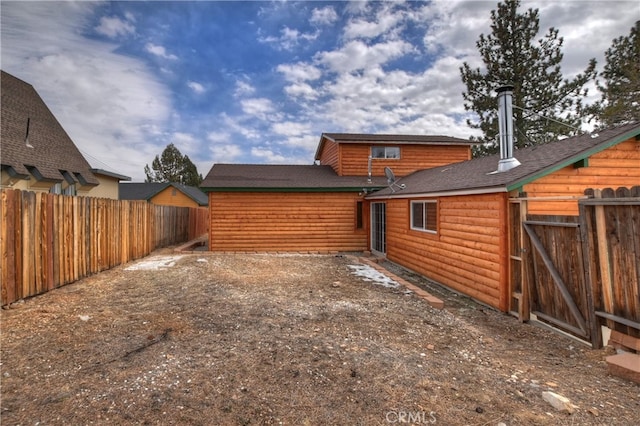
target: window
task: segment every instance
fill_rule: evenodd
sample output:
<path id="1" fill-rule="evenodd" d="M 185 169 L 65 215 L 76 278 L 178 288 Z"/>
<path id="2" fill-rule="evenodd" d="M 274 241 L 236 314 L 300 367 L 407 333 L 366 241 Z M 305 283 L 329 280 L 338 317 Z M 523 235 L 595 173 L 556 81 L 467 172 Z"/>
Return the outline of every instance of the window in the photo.
<path id="1" fill-rule="evenodd" d="M 64 195 L 69 195 L 73 196 L 77 195 L 76 185 L 75 184 L 69 185 L 65 188 L 63 190 L 62 183 L 56 183 L 50 188 L 49 192 L 53 194 Z"/>
<path id="2" fill-rule="evenodd" d="M 357 201 L 356 204 L 356 229 L 362 229 L 363 227 L 363 202 L 361 201 Z"/>
<path id="3" fill-rule="evenodd" d="M 377 159 L 400 159 L 400 147 L 372 146 L 371 149 L 371 154 L 372 158 Z"/>
<path id="4" fill-rule="evenodd" d="M 437 232 L 437 201 L 423 201 L 421 202 L 411 202 L 411 229 L 433 233 Z"/>

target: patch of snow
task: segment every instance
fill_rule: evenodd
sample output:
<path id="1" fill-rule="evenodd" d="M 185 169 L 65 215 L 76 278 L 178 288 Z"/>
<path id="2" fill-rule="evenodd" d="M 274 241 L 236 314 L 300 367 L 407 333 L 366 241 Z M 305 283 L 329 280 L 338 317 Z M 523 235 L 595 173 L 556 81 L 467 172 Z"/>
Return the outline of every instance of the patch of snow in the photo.
<path id="1" fill-rule="evenodd" d="M 201 259 L 197 259 L 197 262 L 206 263 L 208 263 L 208 260 L 203 258 L 199 258 Z"/>
<path id="2" fill-rule="evenodd" d="M 400 286 L 400 284 L 373 268 L 368 265 L 348 265 L 348 267 L 352 269 L 352 274 L 363 278 L 364 281 L 368 281 L 386 287 L 392 288 L 396 288 Z"/>
<path id="3" fill-rule="evenodd" d="M 77 316 L 81 319 L 80 320 L 84 321 L 88 321 L 91 317 L 88 315 L 79 315 Z"/>
<path id="4" fill-rule="evenodd" d="M 124 269 L 126 270 L 158 270 L 170 268 L 175 266 L 176 261 L 185 256 L 182 255 L 175 255 L 171 256 L 157 256 L 151 257 L 136 263 Z"/>

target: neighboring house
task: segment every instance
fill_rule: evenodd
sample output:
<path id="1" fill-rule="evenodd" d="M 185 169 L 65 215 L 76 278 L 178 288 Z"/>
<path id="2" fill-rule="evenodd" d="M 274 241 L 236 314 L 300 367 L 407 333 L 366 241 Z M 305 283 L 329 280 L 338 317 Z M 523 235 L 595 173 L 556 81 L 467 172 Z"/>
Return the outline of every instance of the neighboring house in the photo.
<path id="1" fill-rule="evenodd" d="M 117 173 L 102 169 L 91 168 L 91 172 L 95 175 L 99 182 L 99 185 L 92 190 L 88 195 L 92 197 L 107 198 L 118 200 L 120 199 L 119 192 L 119 185 L 121 181 L 131 181 L 131 178 Z"/>
<path id="2" fill-rule="evenodd" d="M 401 176 L 427 166 L 432 167 L 469 159 L 471 143 L 467 140 L 441 136 L 334 134 L 322 134 L 315 159 L 317 165 L 250 165 L 214 164 L 200 188 L 209 195 L 210 226 L 209 245 L 211 251 L 236 251 L 240 252 L 265 251 L 342 252 L 368 250 L 370 237 L 369 224 L 370 212 L 364 197 L 368 193 L 384 188 L 388 185 L 384 168 L 389 167 Z"/>
<path id="3" fill-rule="evenodd" d="M 71 195 L 84 195 L 100 184 L 89 164 L 36 91 L 31 85 L 3 71 L 0 78 L 1 90 L 0 164 L 1 168 L 0 187 L 42 192 L 61 193 Z"/>
<path id="4" fill-rule="evenodd" d="M 516 242 L 510 253 L 510 242 L 518 239 L 522 229 L 520 220 L 527 215 L 578 215 L 578 200 L 587 188 L 628 187 L 640 184 L 640 124 L 636 123 L 515 151 L 515 156 L 521 165 L 497 174 L 499 156 L 485 157 L 416 172 L 399 180 L 405 187 L 402 191 L 384 189 L 368 196 L 372 211 L 383 211 L 378 223 L 374 221 L 371 226 L 385 230 L 386 249 L 382 252 L 389 260 L 503 311 L 512 309 L 511 289 L 517 287 L 522 275 L 519 248 Z"/>
<path id="5" fill-rule="evenodd" d="M 208 197 L 198 188 L 175 183 L 163 182 L 165 183 L 120 183 L 119 188 L 121 200 L 144 200 L 157 205 L 185 207 L 205 207 L 208 203 Z"/>

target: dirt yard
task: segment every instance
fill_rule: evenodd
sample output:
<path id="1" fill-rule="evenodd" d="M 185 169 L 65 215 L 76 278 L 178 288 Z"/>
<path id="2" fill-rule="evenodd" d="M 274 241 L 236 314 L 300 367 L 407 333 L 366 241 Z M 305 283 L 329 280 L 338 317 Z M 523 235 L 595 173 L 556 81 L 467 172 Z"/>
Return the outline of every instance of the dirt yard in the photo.
<path id="1" fill-rule="evenodd" d="M 226 425 L 377 425 L 402 424 L 483 425 L 636 425 L 640 417 L 640 387 L 608 375 L 604 358 L 610 351 L 593 349 L 534 325 L 519 324 L 517 320 L 447 292 L 416 276 L 401 275 L 445 301 L 445 310 L 436 310 L 403 288 L 388 287 L 374 281 L 370 270 L 346 256 L 220 255 L 197 253 L 180 256 L 166 250 L 1 310 L 1 425 L 161 424 Z M 547 390 L 566 396 L 576 407 L 573 414 L 557 411 L 541 397 Z"/>

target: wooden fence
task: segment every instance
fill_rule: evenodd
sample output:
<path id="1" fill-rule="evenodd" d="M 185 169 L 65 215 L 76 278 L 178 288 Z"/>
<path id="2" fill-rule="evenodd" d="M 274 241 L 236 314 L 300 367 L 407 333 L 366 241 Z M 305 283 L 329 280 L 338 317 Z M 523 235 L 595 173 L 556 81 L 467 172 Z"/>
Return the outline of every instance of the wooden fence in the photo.
<path id="1" fill-rule="evenodd" d="M 187 241 L 207 233 L 208 225 L 208 208 L 196 208 L 159 206 L 142 201 L 113 200 L 89 197 L 77 197 L 4 189 L 0 193 L 0 256 L 1 304 L 4 305 L 26 297 L 37 295 L 96 273 L 147 255 L 155 249 Z"/>
<path id="2" fill-rule="evenodd" d="M 585 279 L 592 290 L 594 321 L 596 328 L 592 331 L 599 336 L 599 324 L 605 324 L 611 329 L 635 337 L 640 337 L 640 186 L 630 188 L 607 189 L 600 191 L 589 190 L 584 193 L 591 198 L 579 201 L 581 227 L 585 261 Z"/>

